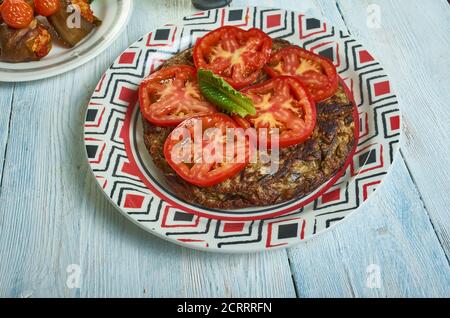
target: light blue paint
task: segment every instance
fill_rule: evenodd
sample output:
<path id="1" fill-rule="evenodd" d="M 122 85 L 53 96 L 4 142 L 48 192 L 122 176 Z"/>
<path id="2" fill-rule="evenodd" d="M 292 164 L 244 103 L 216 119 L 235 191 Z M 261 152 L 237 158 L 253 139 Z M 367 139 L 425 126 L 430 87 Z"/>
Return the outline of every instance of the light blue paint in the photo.
<path id="1" fill-rule="evenodd" d="M 319 296 L 326 297 L 340 296 L 345 297 L 436 297 L 450 294 L 450 271 L 447 260 L 418 194 L 401 157 L 394 162 L 389 174 L 377 192 L 351 216 L 327 232 L 303 244 L 288 251 L 294 274 L 300 296 L 309 297 Z M 371 264 L 375 264 L 380 268 L 381 288 L 371 288 L 373 284 L 367 282 L 372 276 L 366 271 Z"/>
<path id="2" fill-rule="evenodd" d="M 4 156 L 6 148 L 9 130 L 10 118 L 12 104 L 14 92 L 14 84 L 8 83 L 0 83 L 0 181 L 2 176 L 4 160 Z"/>
<path id="3" fill-rule="evenodd" d="M 450 114 L 448 105 L 450 76 L 448 51 L 450 22 L 448 4 L 443 0 L 425 4 L 420 1 L 377 1 L 382 10 L 382 30 L 369 30 L 366 25 L 366 8 L 371 1 L 339 1 L 340 12 L 334 1 L 254 1 L 234 0 L 233 5 L 257 4 L 263 6 L 275 6 L 325 15 L 336 27 L 349 29 L 382 63 L 393 82 L 401 102 L 405 136 L 402 150 L 410 172 L 400 156 L 381 188 L 357 213 L 329 231 L 295 248 L 251 255 L 219 255 L 188 250 L 158 239 L 133 225 L 116 212 L 98 189 L 85 161 L 82 137 L 83 116 L 89 97 L 102 73 L 125 48 L 153 28 L 193 12 L 189 1 L 180 1 L 169 4 L 161 1 L 136 1 L 135 13 L 127 29 L 110 48 L 93 61 L 74 71 L 51 79 L 16 85 L 12 107 L 13 84 L 0 83 L 0 170 L 5 160 L 0 194 L 0 297 L 222 297 L 295 297 L 295 285 L 299 297 L 356 297 L 450 296 L 448 256 L 450 251 L 449 214 L 450 149 L 448 145 Z M 69 264 L 79 264 L 81 269 L 81 289 L 71 289 L 66 286 Z M 381 288 L 368 288 L 366 267 L 376 263 L 380 268 Z"/>

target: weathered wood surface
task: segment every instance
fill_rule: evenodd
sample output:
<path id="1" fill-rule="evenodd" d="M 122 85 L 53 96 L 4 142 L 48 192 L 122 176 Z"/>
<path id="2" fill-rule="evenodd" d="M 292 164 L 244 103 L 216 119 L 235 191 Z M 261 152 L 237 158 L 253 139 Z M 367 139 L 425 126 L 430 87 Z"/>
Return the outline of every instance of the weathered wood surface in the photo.
<path id="1" fill-rule="evenodd" d="M 445 0 L 424 3 L 420 1 L 377 1 L 381 9 L 381 29 L 369 29 L 366 23 L 368 1 L 255 1 L 233 0 L 233 6 L 258 5 L 298 10 L 325 17 L 336 27 L 347 29 L 380 60 L 387 71 L 399 96 L 404 124 L 403 156 L 398 156 L 391 172 L 375 195 L 354 215 L 335 227 L 298 247 L 266 253 L 243 255 L 219 255 L 194 251 L 176 246 L 150 235 L 129 222 L 117 213 L 97 187 L 85 161 L 82 137 L 82 124 L 87 101 L 102 73 L 125 48 L 151 29 L 195 12 L 188 0 L 135 1 L 135 11 L 127 29 L 109 49 L 92 61 L 75 71 L 42 81 L 20 84 L 0 84 L 0 221 L 0 297 L 166 297 L 324 297 L 450 296 L 449 245 L 450 184 L 449 109 L 449 56 L 450 12 Z M 80 265 L 80 288 L 69 288 L 67 268 L 70 264 Z M 380 269 L 381 286 L 373 285 L 372 263 Z"/>
<path id="2" fill-rule="evenodd" d="M 2 175 L 6 148 L 9 135 L 9 129 L 11 110 L 13 102 L 14 90 L 15 85 L 10 83 L 0 85 L 0 103 L 1 107 L 0 116 L 0 184 L 1 186 Z"/>

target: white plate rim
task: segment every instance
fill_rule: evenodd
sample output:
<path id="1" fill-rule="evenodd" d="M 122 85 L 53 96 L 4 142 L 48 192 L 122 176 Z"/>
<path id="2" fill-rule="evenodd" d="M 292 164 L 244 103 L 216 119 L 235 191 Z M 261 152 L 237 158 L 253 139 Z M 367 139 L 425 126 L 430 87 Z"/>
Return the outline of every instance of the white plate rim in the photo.
<path id="1" fill-rule="evenodd" d="M 65 73 L 85 64 L 93 59 L 103 52 L 121 33 L 125 28 L 132 14 L 134 5 L 134 0 L 117 0 L 119 5 L 118 10 L 119 14 L 117 20 L 112 29 L 108 32 L 106 38 L 104 35 L 98 40 L 90 45 L 82 54 L 71 60 L 59 63 L 56 63 L 56 66 L 49 65 L 49 68 L 43 69 L 40 68 L 35 70 L 31 69 L 28 71 L 18 72 L 14 69 L 10 69 L 5 71 L 0 70 L 0 82 L 26 82 L 49 78 L 61 74 Z M 26 62 L 30 64 L 34 62 Z M 6 65 L 8 63 L 1 63 Z"/>

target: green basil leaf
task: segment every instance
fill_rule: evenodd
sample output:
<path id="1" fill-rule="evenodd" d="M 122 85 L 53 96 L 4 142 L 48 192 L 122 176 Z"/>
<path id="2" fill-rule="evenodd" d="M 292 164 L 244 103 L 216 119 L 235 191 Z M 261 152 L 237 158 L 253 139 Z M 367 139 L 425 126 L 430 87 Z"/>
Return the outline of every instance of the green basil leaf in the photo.
<path id="1" fill-rule="evenodd" d="M 200 90 L 205 98 L 210 102 L 218 107 L 222 111 L 229 114 L 236 114 L 241 117 L 245 117 L 248 115 L 256 115 L 256 110 L 251 99 L 236 90 L 221 77 L 208 70 L 202 69 L 198 69 L 198 81 Z"/>

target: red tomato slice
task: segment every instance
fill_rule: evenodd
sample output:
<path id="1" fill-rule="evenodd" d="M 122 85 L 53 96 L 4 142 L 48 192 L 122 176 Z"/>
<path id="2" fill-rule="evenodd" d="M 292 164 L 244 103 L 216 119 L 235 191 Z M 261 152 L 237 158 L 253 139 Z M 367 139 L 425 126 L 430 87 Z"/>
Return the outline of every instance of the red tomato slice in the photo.
<path id="1" fill-rule="evenodd" d="M 255 129 L 268 128 L 268 134 L 267 140 L 269 148 L 271 145 L 271 136 L 275 132 L 274 128 L 278 128 L 280 148 L 289 146 L 300 143 L 307 139 L 312 133 L 315 126 L 316 118 L 316 110 L 315 103 L 311 96 L 298 79 L 294 77 L 281 76 L 247 88 L 241 91 L 253 100 L 256 111 L 256 115 L 248 116 L 245 118 Z"/>
<path id="2" fill-rule="evenodd" d="M 235 129 L 240 127 L 228 116 L 220 113 L 206 115 L 194 116 L 184 121 L 178 126 L 172 132 L 167 138 L 164 147 L 164 156 L 169 164 L 179 176 L 188 182 L 201 187 L 213 186 L 237 174 L 245 167 L 248 162 L 249 156 L 249 143 L 241 128 L 242 143 L 235 140 L 233 146 L 229 146 L 230 151 L 227 151 L 227 143 L 229 139 L 225 138 L 226 134 L 228 128 Z M 194 139 L 197 124 L 201 124 L 201 130 L 196 130 L 201 132 L 200 139 Z M 217 151 L 207 151 L 208 148 L 222 149 L 221 153 Z M 199 145 L 200 153 L 193 145 L 197 143 Z M 214 158 L 210 156 L 208 160 L 208 154 L 219 156 Z"/>
<path id="3" fill-rule="evenodd" d="M 139 90 L 139 95 L 141 111 L 144 117 L 153 124 L 161 126 L 175 126 L 179 124 L 188 117 L 195 115 L 212 113 L 216 112 L 216 108 L 203 98 L 200 92 L 197 81 L 195 68 L 185 65 L 164 68 L 152 74 L 141 83 Z"/>
<path id="4" fill-rule="evenodd" d="M 208 69 L 221 76 L 231 85 L 236 89 L 240 89 L 253 83 L 257 78 L 261 70 L 270 58 L 272 43 L 272 39 L 266 34 L 260 30 L 255 28 L 245 31 L 233 26 L 225 26 L 208 33 L 196 42 L 193 52 L 194 63 L 197 68 L 201 68 Z"/>
<path id="5" fill-rule="evenodd" d="M 283 75 L 290 76 L 295 76 L 299 78 L 311 94 L 316 102 L 321 101 L 334 95 L 338 87 L 339 80 L 336 70 L 332 62 L 325 58 L 311 52 L 298 47 L 288 47 L 280 50 L 273 54 L 265 68 L 266 72 L 272 77 Z"/>

